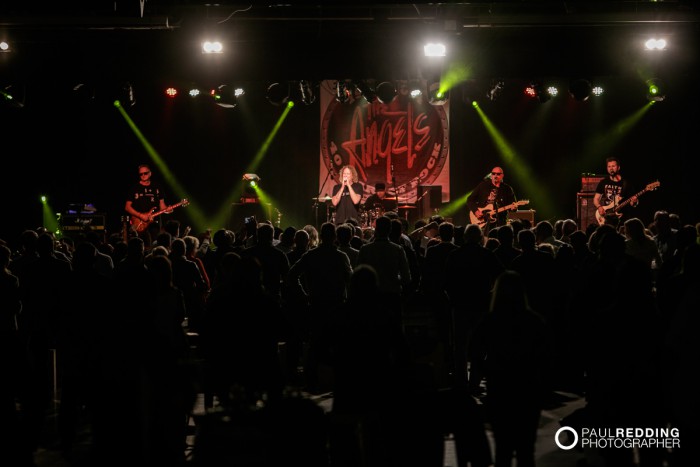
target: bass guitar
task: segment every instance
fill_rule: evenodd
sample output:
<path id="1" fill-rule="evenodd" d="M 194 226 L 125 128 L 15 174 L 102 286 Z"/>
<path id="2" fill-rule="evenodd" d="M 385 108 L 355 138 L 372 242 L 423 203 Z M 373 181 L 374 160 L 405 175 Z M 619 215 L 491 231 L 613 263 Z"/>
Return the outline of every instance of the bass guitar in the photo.
<path id="1" fill-rule="evenodd" d="M 131 218 L 131 226 L 135 231 L 140 233 L 146 230 L 148 227 L 155 219 L 157 217 L 164 213 L 169 212 L 178 207 L 186 206 L 190 203 L 187 199 L 183 199 L 183 200 L 164 209 L 156 212 L 152 212 L 156 209 L 154 207 L 149 216 L 149 221 L 144 221 L 137 217 L 133 216 Z"/>
<path id="2" fill-rule="evenodd" d="M 489 223 L 493 223 L 496 222 L 498 213 L 509 210 L 528 204 L 530 200 L 520 200 L 494 210 L 493 205 L 489 204 L 481 208 L 481 216 L 477 215 L 475 211 L 470 211 L 470 223 L 475 224 L 482 228 Z"/>
<path id="3" fill-rule="evenodd" d="M 619 203 L 617 195 L 612 203 L 602 207 L 604 208 L 604 214 L 601 215 L 597 209 L 595 212 L 595 217 L 598 224 L 602 226 L 605 222 L 605 217 L 611 215 L 615 215 L 619 218 L 623 214 L 619 211 L 626 206 L 636 197 L 638 197 L 647 192 L 654 190 L 660 186 L 660 182 L 658 180 L 647 185 L 644 189 L 632 196 Z"/>

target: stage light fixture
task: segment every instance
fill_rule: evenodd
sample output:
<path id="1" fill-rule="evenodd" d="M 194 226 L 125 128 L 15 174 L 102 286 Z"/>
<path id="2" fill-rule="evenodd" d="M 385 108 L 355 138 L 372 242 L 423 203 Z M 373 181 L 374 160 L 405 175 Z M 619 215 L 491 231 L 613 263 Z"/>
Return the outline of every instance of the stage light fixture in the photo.
<path id="1" fill-rule="evenodd" d="M 261 178 L 256 174 L 252 173 L 248 173 L 243 175 L 242 179 L 243 183 L 243 193 L 242 198 L 245 198 L 253 200 L 258 198 L 258 194 L 257 189 L 261 180 Z"/>
<path id="2" fill-rule="evenodd" d="M 223 44 L 219 41 L 206 41 L 202 43 L 202 53 L 207 54 L 219 54 L 223 53 Z"/>
<path id="3" fill-rule="evenodd" d="M 556 97 L 558 94 L 558 88 L 554 86 L 548 86 L 546 92 L 552 97 Z"/>
<path id="4" fill-rule="evenodd" d="M 541 82 L 537 81 L 533 81 L 526 87 L 525 92 L 528 96 L 533 98 L 537 98 L 540 103 L 544 103 L 548 101 L 552 97 L 547 91 L 544 87 Z"/>
<path id="5" fill-rule="evenodd" d="M 71 95 L 73 100 L 78 103 L 83 104 L 90 104 L 94 102 L 95 98 L 95 91 L 94 87 L 86 83 L 77 83 L 72 89 Z"/>
<path id="6" fill-rule="evenodd" d="M 423 95 L 423 82 L 420 80 L 411 80 L 408 84 L 409 95 L 414 99 L 419 97 Z"/>
<path id="7" fill-rule="evenodd" d="M 117 99 L 121 102 L 123 106 L 133 107 L 136 103 L 136 101 L 134 89 L 131 83 L 127 81 L 121 83 L 118 89 L 118 94 Z"/>
<path id="8" fill-rule="evenodd" d="M 23 108 L 25 104 L 24 103 L 24 87 L 12 84 L 4 85 L 0 88 L 0 101 L 5 105 L 15 108 Z"/>
<path id="9" fill-rule="evenodd" d="M 499 79 L 492 80 L 490 89 L 487 92 L 486 96 L 489 100 L 494 101 L 498 99 L 502 92 L 505 84 L 503 79 Z"/>
<path id="10" fill-rule="evenodd" d="M 424 55 L 427 57 L 442 57 L 446 56 L 446 46 L 441 43 L 427 43 L 424 47 Z"/>
<path id="11" fill-rule="evenodd" d="M 197 88 L 190 88 L 189 92 L 188 90 L 188 95 L 193 98 L 197 97 L 201 95 L 201 91 Z"/>
<path id="12" fill-rule="evenodd" d="M 647 98 L 649 101 L 660 102 L 665 99 L 665 87 L 662 81 L 658 78 L 653 78 L 646 81 L 647 89 Z"/>
<path id="13" fill-rule="evenodd" d="M 0 41 L 0 53 L 5 52 L 9 52 L 11 51 L 10 44 L 6 41 L 2 40 L 4 41 Z"/>
<path id="14" fill-rule="evenodd" d="M 273 105 L 278 106 L 282 106 L 286 105 L 290 98 L 290 88 L 288 83 L 273 82 L 269 85 L 267 89 L 266 96 L 267 100 Z"/>
<path id="15" fill-rule="evenodd" d="M 442 89 L 441 85 L 439 81 L 433 81 L 428 84 L 428 100 L 430 104 L 435 105 L 443 105 L 446 103 L 450 93 L 446 90 Z"/>
<path id="16" fill-rule="evenodd" d="M 174 98 L 178 95 L 178 91 L 177 88 L 171 86 L 171 87 L 166 88 L 165 92 L 166 96 L 170 98 Z"/>
<path id="17" fill-rule="evenodd" d="M 379 84 L 376 89 L 377 98 L 381 103 L 386 104 L 390 103 L 397 95 L 397 91 L 394 85 L 390 81 L 386 81 Z"/>
<path id="18" fill-rule="evenodd" d="M 235 108 L 238 103 L 238 98 L 235 92 L 235 89 L 228 85 L 224 84 L 218 86 L 213 94 L 214 100 L 217 105 L 224 108 Z"/>
<path id="19" fill-rule="evenodd" d="M 335 98 L 339 103 L 344 104 L 352 102 L 356 97 L 356 93 L 360 94 L 352 80 L 337 80 L 335 87 Z"/>
<path id="20" fill-rule="evenodd" d="M 648 39 L 645 43 L 645 49 L 648 50 L 665 50 L 667 45 L 667 41 L 665 39 L 661 39 L 651 38 L 652 39 Z"/>
<path id="21" fill-rule="evenodd" d="M 569 88 L 569 92 L 572 97 L 576 100 L 582 102 L 587 100 L 590 96 L 593 88 L 591 84 L 588 80 L 584 79 L 576 79 L 570 82 Z"/>
<path id="22" fill-rule="evenodd" d="M 306 105 L 309 105 L 315 102 L 316 98 L 314 91 L 313 86 L 311 82 L 307 80 L 301 80 L 298 84 L 300 95 L 300 101 Z"/>
<path id="23" fill-rule="evenodd" d="M 600 86 L 594 86 L 592 89 L 592 94 L 594 97 L 598 97 L 600 96 L 604 93 L 604 89 Z"/>
<path id="24" fill-rule="evenodd" d="M 356 84 L 357 90 L 368 103 L 372 103 L 377 99 L 377 95 L 374 88 L 373 89 L 372 83 L 368 80 L 358 80 Z"/>

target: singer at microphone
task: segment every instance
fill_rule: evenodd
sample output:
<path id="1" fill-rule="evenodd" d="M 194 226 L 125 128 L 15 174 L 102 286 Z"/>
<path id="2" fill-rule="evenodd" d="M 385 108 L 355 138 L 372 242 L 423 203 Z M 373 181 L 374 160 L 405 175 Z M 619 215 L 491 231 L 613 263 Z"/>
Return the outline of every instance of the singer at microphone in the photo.
<path id="1" fill-rule="evenodd" d="M 334 186 L 333 188 L 331 201 L 336 210 L 335 215 L 335 224 L 339 225 L 352 218 L 357 221 L 359 218 L 359 207 L 363 194 L 363 186 L 359 183 L 357 171 L 354 166 L 346 165 L 340 171 L 340 175 L 341 183 Z"/>

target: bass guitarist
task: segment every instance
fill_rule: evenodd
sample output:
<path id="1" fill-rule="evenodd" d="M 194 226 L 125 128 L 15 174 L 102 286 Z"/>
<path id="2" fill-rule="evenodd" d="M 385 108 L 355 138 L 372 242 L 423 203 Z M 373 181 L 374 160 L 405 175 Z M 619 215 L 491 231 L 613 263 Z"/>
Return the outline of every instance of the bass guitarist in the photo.
<path id="1" fill-rule="evenodd" d="M 504 170 L 500 167 L 494 167 L 488 176 L 477 185 L 467 199 L 467 205 L 470 215 L 470 223 L 480 225 L 486 234 L 491 227 L 497 227 L 507 224 L 507 210 L 499 210 L 499 208 L 514 205 L 513 209 L 517 209 L 515 194 L 511 186 L 504 182 Z"/>
<path id="2" fill-rule="evenodd" d="M 125 210 L 131 217 L 131 223 L 132 227 L 138 223 L 146 223 L 148 227 L 137 233 L 144 241 L 147 247 L 151 245 L 151 240 L 155 238 L 161 229 L 157 218 L 151 215 L 156 211 L 164 211 L 168 209 L 164 197 L 162 189 L 152 181 L 152 172 L 150 166 L 146 164 L 142 164 L 138 166 L 139 181 L 131 190 L 128 195 L 125 205 Z"/>
<path id="3" fill-rule="evenodd" d="M 606 160 L 606 169 L 608 176 L 602 179 L 598 184 L 595 191 L 593 202 L 598 214 L 597 219 L 604 220 L 604 224 L 608 224 L 618 227 L 626 219 L 622 219 L 627 209 L 617 209 L 618 205 L 623 201 L 630 197 L 628 204 L 633 207 L 637 206 L 638 200 L 636 195 L 630 196 L 635 192 L 628 180 L 624 179 L 620 173 L 621 167 L 619 159 L 615 157 L 608 157 Z"/>

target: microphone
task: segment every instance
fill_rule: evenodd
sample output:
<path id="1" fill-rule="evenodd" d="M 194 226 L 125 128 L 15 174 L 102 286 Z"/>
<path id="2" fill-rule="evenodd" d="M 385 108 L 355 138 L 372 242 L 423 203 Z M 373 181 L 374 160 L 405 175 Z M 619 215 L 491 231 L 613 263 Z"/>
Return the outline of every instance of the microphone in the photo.
<path id="1" fill-rule="evenodd" d="M 490 172 L 482 179 L 484 180 L 491 179 L 492 177 L 491 173 Z"/>

